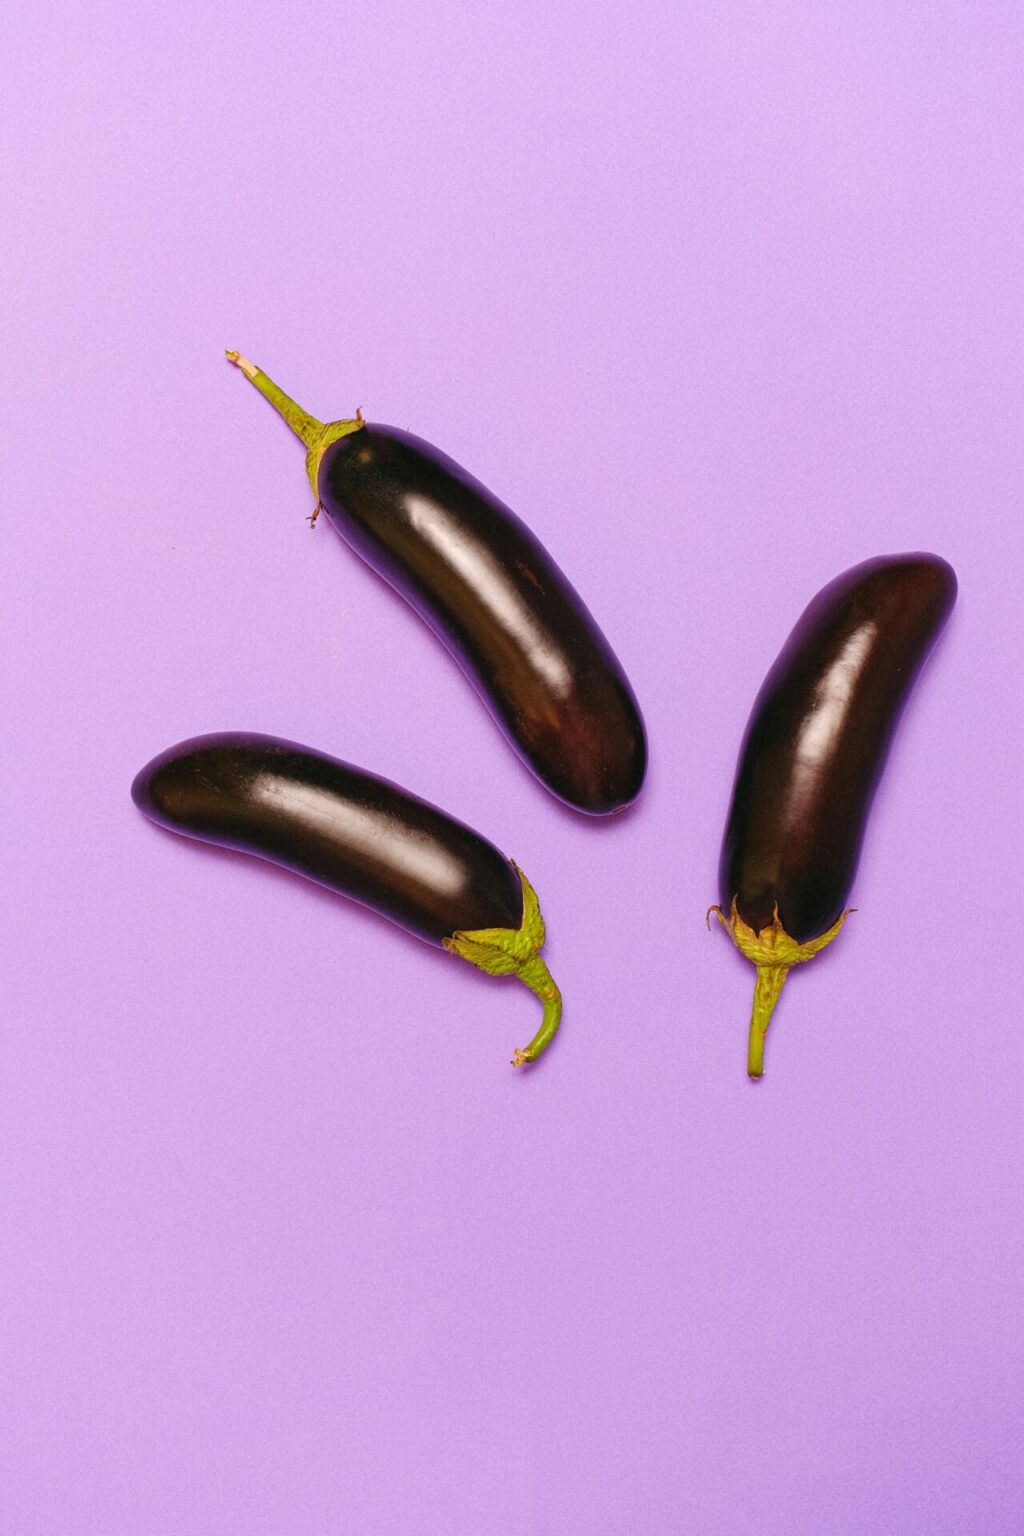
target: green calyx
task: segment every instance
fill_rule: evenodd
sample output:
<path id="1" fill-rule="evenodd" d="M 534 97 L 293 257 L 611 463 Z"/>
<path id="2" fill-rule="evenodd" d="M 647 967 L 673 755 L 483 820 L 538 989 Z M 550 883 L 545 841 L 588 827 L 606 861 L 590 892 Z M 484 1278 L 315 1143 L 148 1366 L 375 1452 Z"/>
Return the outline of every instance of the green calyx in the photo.
<path id="1" fill-rule="evenodd" d="M 330 444 L 364 427 L 361 411 L 357 409 L 355 418 L 328 423 L 321 422 L 302 409 L 262 371 L 236 351 L 228 350 L 225 355 L 231 363 L 238 367 L 254 386 L 275 408 L 307 449 L 306 464 L 307 472 L 316 502 L 316 510 L 310 520 L 314 525 L 320 505 L 318 475 L 321 458 Z"/>
<path id="2" fill-rule="evenodd" d="M 851 909 L 847 909 L 827 932 L 803 944 L 791 937 L 781 925 L 777 903 L 774 908 L 772 923 L 759 931 L 754 930 L 738 913 L 737 899 L 733 897 L 729 916 L 717 905 L 709 907 L 706 917 L 709 926 L 712 912 L 743 955 L 757 967 L 757 972 L 748 1043 L 748 1075 L 755 1079 L 763 1076 L 765 1035 L 790 969 L 795 965 L 808 962 L 837 937 Z"/>
<path id="3" fill-rule="evenodd" d="M 468 961 L 489 975 L 516 975 L 543 1003 L 542 1023 L 532 1041 L 524 1049 L 515 1049 L 512 1064 L 518 1067 L 534 1061 L 548 1048 L 560 1025 L 562 1010 L 561 994 L 539 953 L 545 941 L 545 926 L 535 891 L 525 875 L 513 861 L 513 866 L 521 881 L 523 896 L 523 915 L 520 927 L 516 930 L 499 928 L 457 932 L 443 940 L 444 948 Z"/>

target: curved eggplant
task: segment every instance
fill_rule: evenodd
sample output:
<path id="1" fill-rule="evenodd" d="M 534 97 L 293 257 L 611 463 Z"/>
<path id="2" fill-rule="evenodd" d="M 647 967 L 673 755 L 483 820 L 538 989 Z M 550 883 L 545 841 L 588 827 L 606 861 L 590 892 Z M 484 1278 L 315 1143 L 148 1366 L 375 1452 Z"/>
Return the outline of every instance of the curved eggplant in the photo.
<path id="1" fill-rule="evenodd" d="M 152 821 L 200 841 L 243 850 L 300 873 L 375 910 L 423 940 L 454 953 L 492 975 L 514 974 L 540 998 L 545 1013 L 536 1037 L 512 1059 L 516 1067 L 538 1058 L 560 1027 L 561 996 L 540 955 L 546 933 L 536 896 L 524 874 L 488 841 L 444 812 L 380 777 L 288 741 L 258 734 L 220 733 L 193 738 L 164 751 L 141 770 L 132 784 L 132 798 Z"/>
<path id="2" fill-rule="evenodd" d="M 457 659 L 522 759 L 554 794 L 578 811 L 601 816 L 622 809 L 638 796 L 646 769 L 646 737 L 637 702 L 623 670 L 584 603 L 535 536 L 516 515 L 454 461 L 410 433 L 356 419 L 323 424 L 302 411 L 264 373 L 234 351 L 226 354 L 283 416 L 307 448 L 307 468 L 317 505 L 312 520 L 322 508 L 343 538 L 410 603 Z"/>
<path id="3" fill-rule="evenodd" d="M 835 579 L 814 598 L 795 627 L 759 692 L 743 741 L 721 856 L 719 906 L 711 908 L 743 954 L 758 967 L 747 1066 L 752 1078 L 763 1074 L 764 1035 L 790 967 L 809 960 L 834 939 L 846 918 L 845 906 L 856 870 L 867 816 L 902 710 L 920 670 L 956 599 L 957 581 L 951 566 L 937 556 L 917 553 L 868 560 Z"/>

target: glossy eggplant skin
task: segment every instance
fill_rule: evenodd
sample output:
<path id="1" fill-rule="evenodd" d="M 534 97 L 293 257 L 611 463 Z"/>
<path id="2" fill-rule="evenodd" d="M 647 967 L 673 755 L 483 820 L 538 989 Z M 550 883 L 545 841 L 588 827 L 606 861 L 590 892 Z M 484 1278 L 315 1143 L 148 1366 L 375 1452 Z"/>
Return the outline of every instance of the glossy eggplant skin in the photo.
<path id="1" fill-rule="evenodd" d="M 141 770 L 132 784 L 132 798 L 150 819 L 188 837 L 252 853 L 297 872 L 376 911 L 417 936 L 437 946 L 458 930 L 519 927 L 523 914 L 523 891 L 516 868 L 497 848 L 462 823 L 383 778 L 288 741 L 260 734 L 222 733 L 192 738 L 162 753 Z"/>
<path id="2" fill-rule="evenodd" d="M 455 656 L 526 764 L 563 801 L 586 814 L 605 815 L 626 807 L 639 793 L 646 769 L 646 736 L 638 704 L 622 668 L 581 599 L 526 524 L 454 461 L 409 433 L 386 426 L 363 424 L 325 448 L 316 478 L 320 504 L 344 539 L 411 604 Z"/>
<path id="3" fill-rule="evenodd" d="M 844 573 L 819 592 L 803 614 L 768 675 L 757 698 L 742 747 L 721 857 L 719 898 L 726 914 L 735 898 L 739 916 L 757 933 L 771 925 L 776 906 L 781 927 L 800 944 L 827 933 L 843 912 L 857 867 L 866 819 L 900 715 L 915 680 L 956 599 L 957 583 L 952 568 L 938 556 L 918 553 L 871 559 Z"/>

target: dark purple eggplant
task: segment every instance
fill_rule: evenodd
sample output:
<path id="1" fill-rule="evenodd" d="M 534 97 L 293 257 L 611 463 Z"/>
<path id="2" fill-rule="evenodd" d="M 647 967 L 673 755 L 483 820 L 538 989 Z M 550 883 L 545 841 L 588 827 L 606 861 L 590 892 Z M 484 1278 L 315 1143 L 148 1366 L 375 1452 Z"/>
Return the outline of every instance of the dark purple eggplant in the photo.
<path id="1" fill-rule="evenodd" d="M 938 556 L 918 553 L 867 560 L 835 579 L 813 599 L 788 639 L 758 694 L 743 743 L 721 855 L 720 906 L 711 908 L 743 954 L 758 967 L 747 1060 L 750 1077 L 762 1076 L 765 1033 L 790 967 L 809 960 L 834 939 L 843 924 L 868 814 L 898 721 L 915 680 L 956 600 L 957 582 L 952 568 Z"/>
<path id="2" fill-rule="evenodd" d="M 516 1067 L 537 1059 L 550 1043 L 561 1023 L 561 996 L 540 955 L 546 932 L 535 893 L 520 869 L 475 831 L 387 780 L 294 743 L 258 734 L 218 733 L 187 740 L 155 757 L 133 780 L 132 798 L 151 820 L 189 837 L 251 853 L 302 874 L 375 910 L 423 940 L 454 953 L 492 975 L 515 974 L 543 1002 L 543 1020 L 534 1040 L 512 1058 Z"/>
<path id="3" fill-rule="evenodd" d="M 226 354 L 277 409 L 307 448 L 307 468 L 316 501 L 313 522 L 321 509 L 354 550 L 410 603 L 457 659 L 522 759 L 556 796 L 579 811 L 600 816 L 621 810 L 638 796 L 646 769 L 646 737 L 637 702 L 623 670 L 584 603 L 535 536 L 516 515 L 454 461 L 429 444 L 404 431 L 355 419 L 323 424 L 298 407 L 264 373 L 234 351 Z"/>

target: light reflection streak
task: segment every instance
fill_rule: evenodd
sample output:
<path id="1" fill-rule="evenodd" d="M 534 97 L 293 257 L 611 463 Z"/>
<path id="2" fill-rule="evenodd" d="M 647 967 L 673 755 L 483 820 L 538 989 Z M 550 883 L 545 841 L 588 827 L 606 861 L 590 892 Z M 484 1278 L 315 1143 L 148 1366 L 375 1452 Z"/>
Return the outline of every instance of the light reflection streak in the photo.
<path id="1" fill-rule="evenodd" d="M 270 772 L 257 775 L 250 791 L 254 799 L 330 840 L 359 851 L 373 860 L 379 870 L 383 863 L 407 885 L 410 880 L 440 895 L 458 895 L 463 888 L 463 874 L 459 861 L 425 833 L 418 837 L 397 838 L 387 835 L 387 825 L 379 811 L 343 800 L 330 790 L 313 785 L 288 781 Z"/>
<path id="2" fill-rule="evenodd" d="M 877 636 L 877 624 L 868 620 L 851 635 L 818 685 L 812 707 L 801 725 L 795 746 L 793 781 L 790 802 L 794 815 L 798 815 L 801 803 L 811 791 L 824 761 L 835 749 L 834 744 L 850 705 L 861 672 Z"/>
<path id="3" fill-rule="evenodd" d="M 411 522 L 420 538 L 433 549 L 459 577 L 489 608 L 501 629 L 514 638 L 556 697 L 568 697 L 572 686 L 571 673 L 563 659 L 551 646 L 546 632 L 531 611 L 529 604 L 511 585 L 497 557 L 483 549 L 478 542 L 462 537 L 439 516 L 435 504 L 427 497 L 409 496 L 405 502 Z"/>

